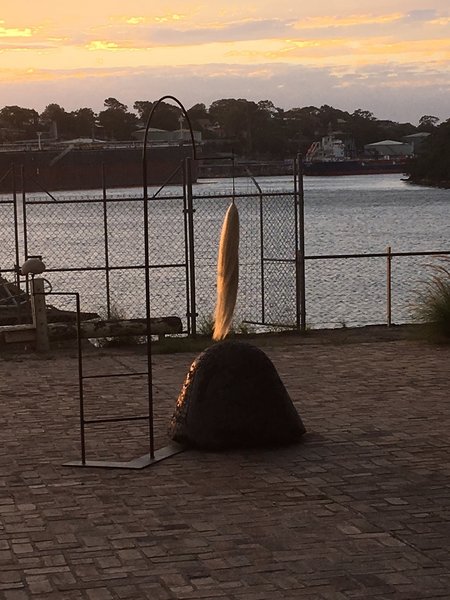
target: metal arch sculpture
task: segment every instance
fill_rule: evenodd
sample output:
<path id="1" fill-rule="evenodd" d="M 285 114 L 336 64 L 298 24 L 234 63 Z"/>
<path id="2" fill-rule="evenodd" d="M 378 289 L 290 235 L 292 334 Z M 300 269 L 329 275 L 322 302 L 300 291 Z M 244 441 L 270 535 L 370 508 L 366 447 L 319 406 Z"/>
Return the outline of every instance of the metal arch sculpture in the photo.
<path id="1" fill-rule="evenodd" d="M 148 197 L 147 184 L 148 179 L 147 176 L 148 171 L 147 158 L 147 146 L 149 129 L 155 112 L 163 101 L 169 99 L 177 103 L 181 110 L 188 124 L 193 152 L 193 159 L 197 160 L 197 150 L 190 118 L 183 104 L 174 95 L 164 95 L 155 102 L 150 112 L 146 125 L 143 141 L 142 164 L 142 178 L 144 195 L 144 199 Z"/>
<path id="2" fill-rule="evenodd" d="M 217 298 L 214 316 L 214 328 L 213 339 L 217 341 L 225 338 L 229 332 L 236 302 L 238 283 L 239 263 L 238 259 L 239 239 L 239 218 L 234 199 L 234 188 L 233 191 L 233 199 L 227 211 L 222 228 L 219 247 L 217 283 Z M 193 153 L 193 160 L 197 160 L 197 149 L 191 122 L 188 114 L 183 104 L 174 95 L 165 95 L 155 102 L 147 120 L 143 141 L 142 166 L 142 173 L 144 208 L 145 235 L 148 236 L 148 180 L 147 145 L 150 126 L 156 110 L 163 101 L 169 99 L 177 103 L 188 123 Z M 146 276 L 146 286 L 149 285 L 149 276 L 148 240 L 146 237 L 145 244 L 146 258 L 145 262 Z M 147 305 L 149 305 L 149 287 L 146 288 Z M 151 314 L 147 313 L 147 322 Z"/>
<path id="3" fill-rule="evenodd" d="M 154 439 L 154 418 L 153 395 L 152 355 L 151 346 L 151 323 L 150 286 L 150 270 L 149 237 L 148 184 L 147 143 L 149 130 L 155 112 L 162 102 L 167 99 L 171 99 L 179 105 L 188 124 L 190 133 L 194 160 L 197 159 L 197 151 L 191 122 L 186 110 L 182 103 L 175 96 L 169 95 L 164 95 L 153 105 L 147 121 L 143 140 L 142 163 L 143 203 L 144 237 L 144 259 L 145 281 L 146 326 L 147 350 L 147 389 L 148 403 L 150 460 L 154 460 L 155 456 Z M 175 449 L 173 453 L 179 452 L 179 449 Z"/>

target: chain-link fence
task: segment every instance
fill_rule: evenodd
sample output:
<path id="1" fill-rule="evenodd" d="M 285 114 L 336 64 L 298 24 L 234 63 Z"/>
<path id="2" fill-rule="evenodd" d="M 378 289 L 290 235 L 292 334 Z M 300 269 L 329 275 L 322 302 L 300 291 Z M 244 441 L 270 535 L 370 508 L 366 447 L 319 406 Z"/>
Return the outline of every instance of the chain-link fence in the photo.
<path id="1" fill-rule="evenodd" d="M 234 200 L 239 211 L 240 229 L 239 258 L 239 290 L 234 320 L 236 328 L 275 326 L 295 327 L 297 322 L 296 309 L 296 289 L 295 266 L 297 245 L 295 194 L 257 193 L 235 195 Z M 210 323 L 214 309 L 217 256 L 221 227 L 226 210 L 233 195 L 219 197 L 205 196 L 194 196 L 195 263 L 196 267 L 196 306 L 201 321 Z"/>
<path id="2" fill-rule="evenodd" d="M 25 231 L 28 255 L 42 255 L 47 267 L 46 276 L 51 282 L 54 289 L 76 290 L 80 292 L 83 311 L 94 311 L 104 316 L 141 317 L 145 315 L 144 246 L 143 200 L 130 198 L 117 200 L 96 199 L 60 201 L 38 200 L 25 203 Z M 157 198 L 149 201 L 149 252 L 151 259 L 151 303 L 155 316 L 185 313 L 186 280 L 185 234 L 183 201 L 178 198 Z"/>
<path id="3" fill-rule="evenodd" d="M 18 260 L 18 227 L 16 205 L 13 199 L 0 196 L 0 225 L 1 257 L 0 270 L 4 273 L 14 273 L 14 267 Z"/>
<path id="4" fill-rule="evenodd" d="M 296 321 L 295 263 L 297 238 L 294 194 L 235 194 L 220 195 L 194 195 L 188 208 L 185 195 L 156 197 L 148 200 L 148 230 L 150 265 L 150 305 L 153 316 L 177 315 L 183 319 L 187 331 L 191 312 L 195 311 L 199 330 L 210 328 L 215 302 L 217 253 L 223 219 L 230 201 L 237 202 L 240 218 L 240 283 L 235 322 L 235 327 L 246 327 L 246 321 L 261 326 L 281 323 L 292 328 Z M 82 310 L 105 316 L 129 318 L 145 316 L 144 225 L 143 199 L 135 197 L 107 198 L 86 198 L 33 196 L 20 202 L 19 221 L 14 225 L 3 219 L 2 224 L 9 236 L 4 236 L 4 246 L 10 248 L 10 254 L 4 254 L 4 264 L 17 262 L 11 251 L 15 230 L 23 241 L 21 260 L 28 256 L 42 256 L 47 268 L 45 275 L 55 290 L 80 292 Z M 54 306 L 71 310 L 70 298 L 52 297 Z M 193 238 L 189 245 L 188 214 L 192 214 Z M 12 210 L 12 199 L 4 203 Z M 192 287 L 196 295 L 192 301 Z"/>
<path id="5" fill-rule="evenodd" d="M 238 298 L 235 314 L 235 326 L 261 331 L 267 328 L 300 328 L 299 252 L 301 236 L 299 216 L 299 195 L 293 181 L 292 192 L 263 192 L 255 181 L 251 191 L 209 194 L 197 192 L 189 196 L 184 188 L 148 199 L 148 225 L 151 315 L 156 317 L 174 315 L 182 318 L 185 331 L 192 332 L 192 315 L 196 317 L 197 332 L 211 328 L 216 292 L 216 265 L 221 225 L 230 201 L 235 200 L 240 216 L 240 276 Z M 146 303 L 144 244 L 144 201 L 138 191 L 116 194 L 104 190 L 102 194 L 44 196 L 16 194 L 0 196 L 0 268 L 11 281 L 16 278 L 15 265 L 20 265 L 27 256 L 41 255 L 47 267 L 46 276 L 55 291 L 80 292 L 83 311 L 121 318 L 145 317 Z M 433 260 L 432 253 L 381 253 L 375 254 L 305 256 L 306 327 L 349 326 L 388 322 L 402 323 L 411 321 L 417 291 L 427 274 L 426 265 Z M 51 301 L 59 308 L 72 310 L 70 299 L 56 295 Z"/>

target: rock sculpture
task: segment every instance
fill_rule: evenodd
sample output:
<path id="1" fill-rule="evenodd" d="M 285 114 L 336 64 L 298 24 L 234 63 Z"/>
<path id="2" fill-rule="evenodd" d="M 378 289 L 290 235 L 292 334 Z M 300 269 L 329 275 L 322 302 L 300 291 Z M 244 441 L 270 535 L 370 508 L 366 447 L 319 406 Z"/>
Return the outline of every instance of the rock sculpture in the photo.
<path id="1" fill-rule="evenodd" d="M 189 371 L 177 401 L 176 408 L 169 427 L 169 435 L 174 441 L 195 447 L 213 450 L 241 447 L 274 446 L 298 442 L 306 430 L 272 362 L 262 350 L 247 343 L 232 341 L 225 341 L 210 347 L 196 358 Z"/>

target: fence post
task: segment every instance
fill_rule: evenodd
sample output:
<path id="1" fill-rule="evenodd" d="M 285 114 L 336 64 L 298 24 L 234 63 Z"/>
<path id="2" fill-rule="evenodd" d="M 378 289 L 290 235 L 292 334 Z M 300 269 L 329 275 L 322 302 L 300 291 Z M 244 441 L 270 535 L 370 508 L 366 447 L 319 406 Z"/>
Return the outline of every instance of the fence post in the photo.
<path id="1" fill-rule="evenodd" d="M 111 305 L 110 282 L 109 248 L 108 227 L 107 197 L 106 177 L 105 170 L 105 163 L 102 163 L 102 189 L 103 211 L 104 244 L 105 264 L 106 299 L 107 307 L 107 318 L 111 319 Z"/>
<path id="2" fill-rule="evenodd" d="M 297 246 L 296 251 L 296 280 L 297 328 L 302 332 L 306 332 L 306 301 L 305 297 L 306 293 L 305 256 L 305 236 L 304 213 L 304 197 L 303 174 L 303 164 L 302 157 L 298 154 L 295 164 L 294 184 L 295 188 L 294 193 L 295 193 L 297 208 L 296 217 L 298 227 L 296 231 Z"/>
<path id="3" fill-rule="evenodd" d="M 387 246 L 387 262 L 386 266 L 387 270 L 387 278 L 386 282 L 387 290 L 387 325 L 389 328 L 392 324 L 392 255 L 391 246 Z"/>
<path id="4" fill-rule="evenodd" d="M 49 342 L 45 296 L 44 291 L 44 279 L 32 277 L 31 282 L 31 298 L 33 321 L 35 328 L 35 334 L 36 352 L 48 352 L 50 347 Z"/>
<path id="5" fill-rule="evenodd" d="M 25 170 L 23 165 L 21 165 L 20 170 L 20 183 L 22 190 L 22 208 L 23 230 L 23 255 L 25 260 L 28 259 L 28 240 L 27 217 L 27 204 L 25 186 L 26 188 L 25 179 Z M 29 279 L 28 276 L 25 281 L 25 290 L 28 295 L 30 292 Z"/>
<path id="6" fill-rule="evenodd" d="M 195 256 L 194 223 L 193 191 L 192 174 L 192 157 L 185 157 L 186 188 L 187 212 L 188 242 L 188 250 L 189 258 L 188 262 L 189 284 L 190 295 L 189 308 L 189 314 L 188 318 L 190 323 L 190 335 L 195 338 L 197 333 L 197 317 L 196 294 Z"/>

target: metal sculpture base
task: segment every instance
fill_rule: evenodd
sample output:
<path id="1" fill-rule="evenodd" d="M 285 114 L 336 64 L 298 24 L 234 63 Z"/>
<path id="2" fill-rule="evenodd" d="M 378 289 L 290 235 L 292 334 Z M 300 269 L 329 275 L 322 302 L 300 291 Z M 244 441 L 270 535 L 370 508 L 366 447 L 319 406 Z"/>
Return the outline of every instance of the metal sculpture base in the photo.
<path id="1" fill-rule="evenodd" d="M 63 466 L 78 467 L 101 468 L 130 469 L 134 469 L 136 470 L 145 468 L 182 452 L 187 449 L 186 446 L 176 443 L 172 443 L 167 446 L 160 449 L 155 452 L 153 457 L 147 454 L 129 461 L 101 461 L 97 460 L 75 461 L 71 461 L 63 464 Z"/>

